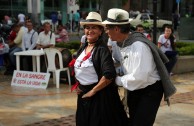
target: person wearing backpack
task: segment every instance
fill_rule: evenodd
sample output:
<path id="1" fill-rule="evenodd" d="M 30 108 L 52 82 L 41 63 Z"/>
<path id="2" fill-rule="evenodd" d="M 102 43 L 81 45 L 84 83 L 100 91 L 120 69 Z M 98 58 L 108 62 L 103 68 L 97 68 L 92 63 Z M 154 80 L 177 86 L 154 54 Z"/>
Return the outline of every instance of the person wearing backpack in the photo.
<path id="1" fill-rule="evenodd" d="M 43 25 L 44 29 L 44 31 L 40 32 L 38 38 L 37 42 L 36 43 L 36 47 L 37 49 L 41 49 L 42 47 L 42 49 L 52 47 L 56 46 L 55 45 L 55 35 L 56 34 L 52 33 L 50 24 L 49 22 L 45 22 Z"/>
<path id="2" fill-rule="evenodd" d="M 38 39 L 38 34 L 33 28 L 33 23 L 31 21 L 27 21 L 29 22 L 26 22 L 27 32 L 25 32 L 22 38 L 22 50 L 24 51 L 31 50 L 35 49 L 36 43 Z M 32 68 L 32 57 L 30 56 L 23 56 L 22 58 L 23 66 L 22 64 L 23 68 L 23 69 L 28 70 L 30 70 L 31 72 Z"/>
<path id="3" fill-rule="evenodd" d="M 24 51 L 28 50 L 32 50 L 36 47 L 36 43 L 38 39 L 38 34 L 33 28 L 33 23 L 32 22 L 28 22 L 27 21 L 26 26 L 28 30 L 28 31 L 24 33 L 24 35 L 22 39 L 22 50 Z"/>
<path id="4" fill-rule="evenodd" d="M 55 47 L 55 34 L 51 31 L 51 27 L 49 22 L 45 22 L 43 25 L 44 29 L 45 30 L 39 33 L 38 39 L 36 43 L 36 49 L 40 49 L 51 48 Z M 41 72 L 45 72 L 46 70 L 46 65 L 45 65 L 46 63 L 44 59 L 44 55 L 41 59 Z"/>

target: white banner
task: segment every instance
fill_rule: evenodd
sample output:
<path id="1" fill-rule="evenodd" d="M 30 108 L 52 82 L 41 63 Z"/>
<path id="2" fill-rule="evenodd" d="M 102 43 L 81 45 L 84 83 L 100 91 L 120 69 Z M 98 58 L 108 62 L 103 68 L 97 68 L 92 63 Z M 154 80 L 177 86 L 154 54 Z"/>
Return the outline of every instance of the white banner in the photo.
<path id="1" fill-rule="evenodd" d="M 17 86 L 28 87 L 37 88 L 46 89 L 48 85 L 49 77 L 50 79 L 50 73 L 43 73 L 37 72 L 23 71 L 19 71 L 15 70 L 12 78 L 11 86 Z"/>

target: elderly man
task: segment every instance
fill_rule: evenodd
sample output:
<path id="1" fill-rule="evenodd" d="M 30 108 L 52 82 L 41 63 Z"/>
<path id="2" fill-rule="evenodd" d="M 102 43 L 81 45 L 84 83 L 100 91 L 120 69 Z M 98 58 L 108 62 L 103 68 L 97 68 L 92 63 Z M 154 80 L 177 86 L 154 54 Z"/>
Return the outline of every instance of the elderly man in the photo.
<path id="1" fill-rule="evenodd" d="M 44 48 L 42 49 L 47 48 L 54 47 L 55 45 L 55 35 L 51 30 L 51 28 L 50 23 L 46 22 L 42 25 L 44 26 L 44 31 L 40 32 L 37 42 L 36 48 L 39 49 Z"/>
<path id="2" fill-rule="evenodd" d="M 169 97 L 175 93 L 176 89 L 171 82 L 167 71 L 164 65 L 168 60 L 164 54 L 157 48 L 157 46 L 152 43 L 142 34 L 138 32 L 130 33 L 129 15 L 127 11 L 120 9 L 115 8 L 109 10 L 108 13 L 107 19 L 102 23 L 106 25 L 106 32 L 112 41 L 117 41 L 117 47 L 120 51 L 120 61 L 124 75 L 117 76 L 115 81 L 117 85 L 122 86 L 127 90 L 127 101 L 129 109 L 129 116 L 130 116 L 129 120 L 130 126 L 153 126 L 157 112 L 162 98 L 164 93 L 164 99 L 168 101 Z"/>
<path id="3" fill-rule="evenodd" d="M 51 28 L 50 23 L 46 22 L 43 24 L 44 30 L 45 31 L 40 32 L 39 35 L 38 39 L 36 45 L 37 43 L 36 47 L 37 49 L 41 49 L 50 48 L 55 46 L 55 35 L 51 30 Z M 45 58 L 41 58 L 41 71 L 44 72 L 46 71 L 46 67 L 45 63 L 46 64 L 45 60 L 42 60 Z"/>

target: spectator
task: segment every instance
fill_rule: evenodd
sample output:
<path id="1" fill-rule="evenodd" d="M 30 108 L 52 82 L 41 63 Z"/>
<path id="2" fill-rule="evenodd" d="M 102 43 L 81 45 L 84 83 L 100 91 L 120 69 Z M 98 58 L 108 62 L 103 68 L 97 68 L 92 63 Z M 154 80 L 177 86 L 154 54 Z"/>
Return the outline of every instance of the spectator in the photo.
<path id="1" fill-rule="evenodd" d="M 51 23 L 52 27 L 52 31 L 54 32 L 57 30 L 58 18 L 57 13 L 56 12 L 52 12 L 51 14 L 51 18 L 52 22 L 51 21 L 52 25 Z"/>
<path id="2" fill-rule="evenodd" d="M 60 11 L 58 11 L 58 16 L 57 14 L 58 21 L 58 25 L 62 25 L 62 15 Z"/>
<path id="3" fill-rule="evenodd" d="M 81 37 L 81 41 L 80 46 L 82 46 L 86 41 L 86 35 L 84 35 Z"/>
<path id="4" fill-rule="evenodd" d="M 67 31 L 64 26 L 60 25 L 59 24 L 56 32 L 56 34 L 59 36 L 56 38 L 56 42 L 68 42 L 69 40 L 69 36 Z"/>
<path id="5" fill-rule="evenodd" d="M 13 24 L 11 28 L 11 31 L 8 38 L 8 43 L 10 50 L 9 52 L 11 51 L 11 48 L 13 50 L 14 45 L 15 47 L 14 40 L 16 38 L 17 34 L 17 24 Z M 13 69 L 14 69 L 11 62 L 9 55 L 9 54 L 10 53 L 6 53 L 5 55 L 4 53 L 4 58 L 6 70 L 4 73 L 4 75 L 14 74 L 13 73 Z"/>
<path id="6" fill-rule="evenodd" d="M 12 21 L 8 15 L 5 15 L 4 18 L 5 24 L 12 25 Z"/>
<path id="7" fill-rule="evenodd" d="M 51 27 L 49 22 L 45 22 L 43 25 L 44 29 L 44 31 L 40 32 L 38 38 L 37 42 L 36 43 L 36 48 L 38 49 L 51 48 L 55 46 L 55 34 L 51 31 Z M 46 65 L 45 65 L 46 63 L 44 59 L 46 57 L 42 56 L 41 59 L 41 72 L 45 72 L 46 70 Z"/>
<path id="8" fill-rule="evenodd" d="M 70 31 L 74 31 L 74 28 L 73 30 L 74 26 L 74 23 L 73 14 L 74 16 L 73 11 L 71 11 L 71 13 L 69 15 L 69 19 L 70 27 Z"/>
<path id="9" fill-rule="evenodd" d="M 22 40 L 22 50 L 24 51 L 28 50 L 32 50 L 36 47 L 36 43 L 38 39 L 38 33 L 33 29 L 33 25 L 31 21 L 30 23 L 29 20 L 26 24 L 27 28 L 28 31 L 24 33 Z"/>
<path id="10" fill-rule="evenodd" d="M 22 38 L 24 34 L 24 30 L 21 28 L 22 26 L 21 22 L 20 24 L 19 22 L 16 26 L 15 30 L 16 30 L 17 35 L 13 42 L 10 46 L 11 46 L 9 53 L 10 60 L 12 65 L 11 64 L 12 68 L 12 71 L 16 69 L 16 56 L 14 54 L 15 52 L 19 52 L 22 51 Z"/>
<path id="11" fill-rule="evenodd" d="M 152 41 L 152 39 L 150 35 L 151 34 L 146 33 L 144 29 L 143 25 L 140 24 L 136 26 L 136 31 L 144 34 L 147 38 L 148 39 L 151 41 Z"/>
<path id="12" fill-rule="evenodd" d="M 158 41 L 158 46 L 161 50 L 164 54 L 165 53 L 169 60 L 169 62 L 165 64 L 167 69 L 169 73 L 170 74 L 177 61 L 177 52 L 175 50 L 175 44 L 176 46 L 175 41 L 176 43 L 175 36 L 173 34 L 173 30 L 171 26 L 166 26 L 165 29 L 164 34 L 160 35 Z"/>
<path id="13" fill-rule="evenodd" d="M 50 23 L 46 22 L 43 24 L 44 30 L 45 31 L 40 32 L 39 35 L 37 42 L 36 48 L 39 49 L 44 48 L 42 49 L 46 48 L 53 47 L 55 46 L 55 34 L 51 31 L 49 30 L 51 30 Z"/>
<path id="14" fill-rule="evenodd" d="M 179 23 L 180 16 L 177 10 L 173 15 L 173 24 L 175 32 L 177 30 L 177 26 L 179 25 Z"/>
<path id="15" fill-rule="evenodd" d="M 77 11 L 74 15 L 74 19 L 75 25 L 73 29 L 74 32 L 76 29 L 77 29 L 79 33 L 80 27 L 79 23 L 80 19 L 80 14 L 78 9 Z"/>
<path id="16" fill-rule="evenodd" d="M 32 22 L 28 21 L 26 24 L 27 29 L 28 31 L 24 33 L 23 37 L 22 38 L 22 50 L 24 51 L 29 50 L 33 50 L 35 48 L 38 37 L 38 33 L 33 29 L 33 25 Z M 30 70 L 31 72 L 32 68 L 32 57 L 30 56 L 24 56 L 22 57 L 23 65 L 23 69 L 26 70 Z"/>
<path id="17" fill-rule="evenodd" d="M 18 21 L 19 23 L 23 23 L 24 25 L 25 21 L 25 15 L 23 13 L 19 13 L 18 16 Z"/>

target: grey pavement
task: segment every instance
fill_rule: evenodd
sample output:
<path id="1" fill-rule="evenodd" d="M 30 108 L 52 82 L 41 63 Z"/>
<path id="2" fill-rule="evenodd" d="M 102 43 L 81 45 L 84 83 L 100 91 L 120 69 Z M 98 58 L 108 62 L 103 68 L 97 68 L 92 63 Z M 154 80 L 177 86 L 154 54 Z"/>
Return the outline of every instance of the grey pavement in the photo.
<path id="1" fill-rule="evenodd" d="M 0 102 L 1 100 L 0 107 L 0 126 L 75 126 L 75 121 L 76 101 L 77 97 L 75 92 L 70 92 L 70 88 L 67 84 L 61 83 L 60 89 L 56 89 L 56 86 L 52 83 L 52 79 L 50 79 L 48 89 L 38 89 L 19 87 L 15 87 L 11 86 L 11 82 L 12 76 L 7 76 L 3 75 L 3 69 L 0 72 Z M 177 89 L 177 93 L 171 98 L 171 105 L 169 108 L 164 101 L 162 101 L 157 116 L 154 126 L 193 126 L 194 124 L 194 73 L 187 73 L 183 74 L 178 74 L 171 77 L 172 80 Z M 121 97 L 123 97 L 123 88 L 121 88 L 119 92 Z"/>
<path id="2" fill-rule="evenodd" d="M 71 92 L 68 84 L 60 83 L 60 89 L 56 89 L 56 86 L 52 82 L 52 78 L 50 79 L 48 89 L 37 89 L 11 86 L 11 82 L 12 76 L 7 76 L 3 75 L 4 70 L 1 66 L 0 69 L 0 126 L 75 126 L 75 122 L 76 102 L 77 96 L 75 92 Z M 194 126 L 194 73 L 186 73 L 184 74 L 178 74 L 171 77 L 172 80 L 177 89 L 177 93 L 171 98 L 171 107 L 167 106 L 165 102 L 162 101 L 158 112 L 154 126 Z M 70 40 L 75 41 L 80 40 L 82 33 L 79 34 L 75 33 L 71 33 Z M 120 88 L 119 92 L 121 97 L 123 97 L 123 88 Z"/>

